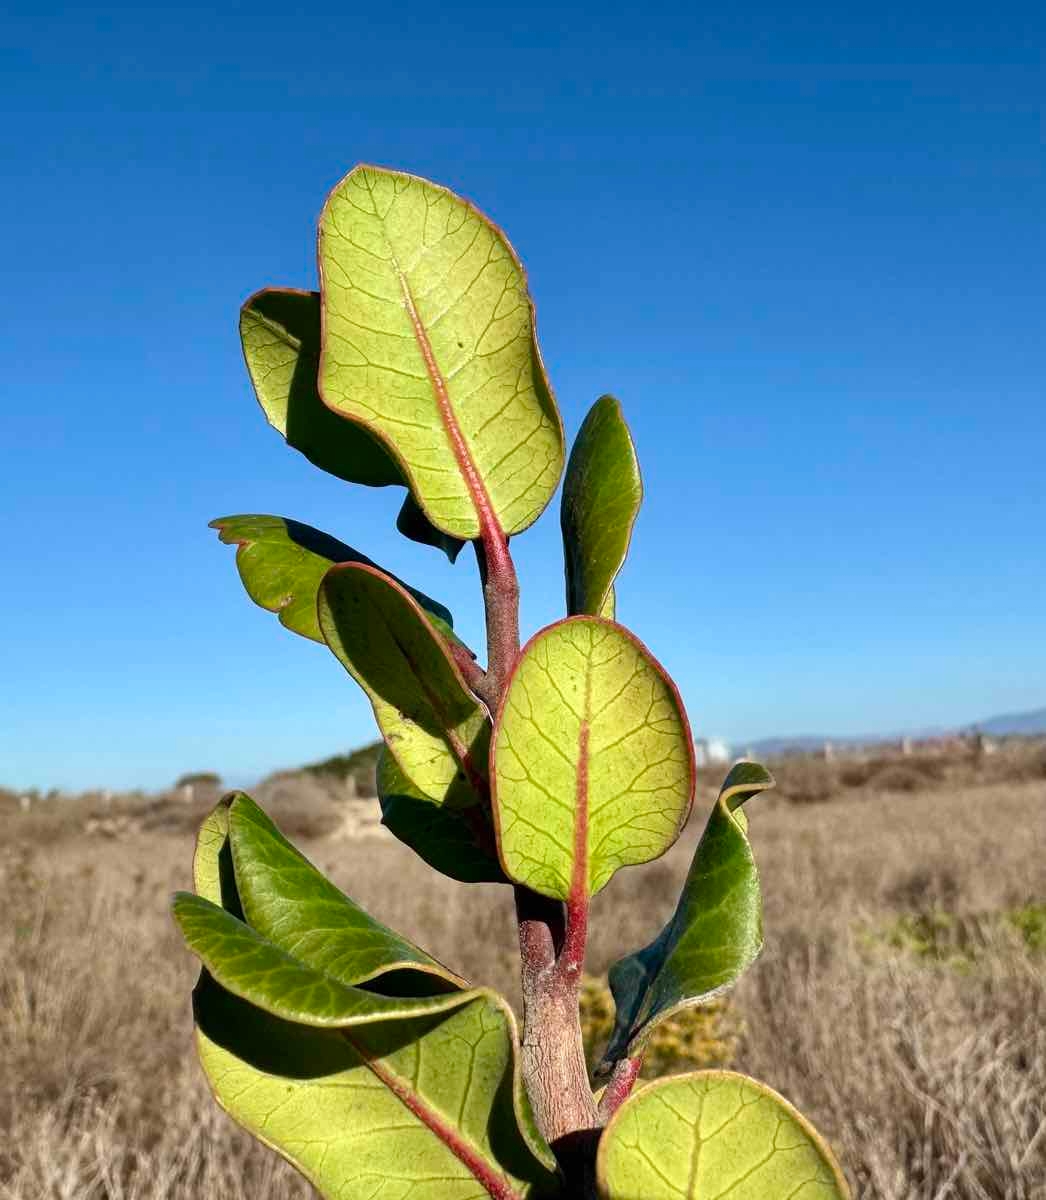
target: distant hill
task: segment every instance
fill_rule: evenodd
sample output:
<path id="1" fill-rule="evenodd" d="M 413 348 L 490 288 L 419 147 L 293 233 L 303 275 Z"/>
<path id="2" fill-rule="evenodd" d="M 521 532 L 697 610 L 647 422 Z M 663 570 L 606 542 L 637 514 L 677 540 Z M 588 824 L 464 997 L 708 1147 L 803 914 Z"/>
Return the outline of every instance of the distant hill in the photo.
<path id="1" fill-rule="evenodd" d="M 771 757 L 775 755 L 817 750 L 824 746 L 826 741 L 838 747 L 873 745 L 878 742 L 895 741 L 904 736 L 916 739 L 936 736 L 961 730 L 977 730 L 992 736 L 1029 736 L 1046 735 L 1046 707 L 1025 712 L 997 715 L 948 730 L 940 728 L 906 730 L 852 737 L 838 737 L 828 734 L 813 734 L 765 738 L 734 744 L 737 750 L 750 750 L 757 757 Z"/>
<path id="2" fill-rule="evenodd" d="M 976 723 L 976 729 L 995 736 L 1018 735 L 1031 736 L 1046 734 L 1046 707 L 1037 710 L 999 715 Z"/>

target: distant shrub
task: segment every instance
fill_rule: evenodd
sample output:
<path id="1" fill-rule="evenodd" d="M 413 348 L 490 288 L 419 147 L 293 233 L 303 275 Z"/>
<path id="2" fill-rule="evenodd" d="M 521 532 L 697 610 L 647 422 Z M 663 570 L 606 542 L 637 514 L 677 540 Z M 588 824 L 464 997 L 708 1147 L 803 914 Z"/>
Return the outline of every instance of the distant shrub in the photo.
<path id="1" fill-rule="evenodd" d="M 1004 915 L 1006 921 L 1018 934 L 1030 952 L 1046 952 L 1046 903 L 1030 903 L 1024 906 L 1011 910 Z"/>
<path id="2" fill-rule="evenodd" d="M 1046 904 L 1032 903 L 1018 908 L 989 912 L 959 914 L 938 908 L 903 914 L 895 919 L 861 931 L 859 940 L 867 950 L 892 951 L 925 962 L 960 970 L 969 969 L 981 961 L 994 944 L 1016 941 L 1021 949 L 1035 956 L 1046 951 Z"/>
<path id="3" fill-rule="evenodd" d="M 839 792 L 840 782 L 835 763 L 812 755 L 793 755 L 785 758 L 774 764 L 775 777 L 777 781 L 777 792 L 791 804 L 817 804 L 829 801 Z"/>
<path id="4" fill-rule="evenodd" d="M 919 766 L 913 761 L 895 761 L 881 766 L 870 774 L 867 783 L 869 787 L 879 790 L 891 792 L 912 793 L 924 790 L 939 778 L 934 770 Z"/>
<path id="5" fill-rule="evenodd" d="M 365 795 L 376 795 L 376 776 L 377 764 L 383 742 L 374 742 L 347 754 L 336 755 L 301 768 L 300 773 L 312 776 L 348 781 L 352 780 L 358 792 Z"/>
<path id="6" fill-rule="evenodd" d="M 189 787 L 211 788 L 216 790 L 221 787 L 222 781 L 220 774 L 209 771 L 198 771 L 184 774 L 177 779 L 174 786 L 178 789 Z"/>

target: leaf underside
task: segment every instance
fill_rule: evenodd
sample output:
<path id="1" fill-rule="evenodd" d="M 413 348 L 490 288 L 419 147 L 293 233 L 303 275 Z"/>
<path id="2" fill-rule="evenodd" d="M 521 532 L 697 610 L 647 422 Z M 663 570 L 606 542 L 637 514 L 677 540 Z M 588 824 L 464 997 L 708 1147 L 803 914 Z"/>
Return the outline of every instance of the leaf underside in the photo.
<path id="1" fill-rule="evenodd" d="M 320 393 L 329 407 L 363 424 L 394 455 L 428 521 L 459 540 L 476 539 L 491 520 L 506 534 L 518 533 L 536 519 L 555 491 L 563 465 L 563 437 L 560 417 L 546 379 L 536 341 L 533 312 L 522 267 L 501 231 L 470 205 L 446 189 L 411 175 L 360 165 L 332 191 L 320 219 L 319 259 L 324 329 L 319 376 Z"/>
<path id="2" fill-rule="evenodd" d="M 297 450 L 319 468 L 346 481 L 373 487 L 405 483 L 394 457 L 364 427 L 327 408 L 320 397 L 317 380 L 320 359 L 321 305 L 319 293 L 274 288 L 261 291 L 249 298 L 240 311 L 240 332 L 245 361 L 258 400 L 269 423 Z"/>
<path id="3" fill-rule="evenodd" d="M 455 562 L 465 542 L 442 532 L 430 523 L 409 490 L 398 515 L 396 524 L 398 531 L 411 540 L 421 544 L 430 545 L 442 551 L 451 563 Z"/>
<path id="4" fill-rule="evenodd" d="M 741 806 L 756 794 L 775 785 L 772 775 L 758 763 L 742 761 L 729 771 L 697 848 L 675 912 L 657 938 L 644 949 L 617 962 L 610 969 L 609 980 L 617 1011 L 615 1027 L 599 1073 L 607 1073 L 618 1059 L 639 1054 L 655 1025 L 682 1007 L 704 1002 L 733 985 L 758 955 L 762 946 L 761 896 L 758 875 Z"/>
<path id="5" fill-rule="evenodd" d="M 324 576 L 333 565 L 349 562 L 375 567 L 371 560 L 350 546 L 310 526 L 282 517 L 259 514 L 218 517 L 208 526 L 217 530 L 222 543 L 237 546 L 236 563 L 241 580 L 250 598 L 261 607 L 276 614 L 286 628 L 320 644 L 324 641 L 316 613 L 318 590 Z M 454 623 L 450 611 L 422 593 L 408 588 L 409 592 L 421 607 L 448 632 Z"/>
<path id="6" fill-rule="evenodd" d="M 615 614 L 614 581 L 623 565 L 644 493 L 635 449 L 618 401 L 611 396 L 602 396 L 587 414 L 572 448 L 565 475 L 561 506 L 561 525 L 565 557 L 568 613 L 604 616 L 612 620 Z"/>
<path id="7" fill-rule="evenodd" d="M 433 989 L 430 995 L 384 995 L 372 989 L 394 976 L 372 977 L 366 988 L 351 986 L 334 976 L 352 977 L 351 958 L 328 953 L 346 935 L 337 922 L 346 918 L 352 932 L 361 927 L 351 900 L 327 909 L 329 946 L 302 940 L 292 955 L 235 917 L 243 909 L 233 868 L 245 879 L 244 893 L 256 892 L 293 851 L 267 822 L 243 795 L 225 799 L 202 825 L 193 875 L 204 896 L 177 896 L 174 911 L 189 944 L 206 966 L 193 997 L 199 1055 L 217 1100 L 239 1123 L 294 1164 L 325 1198 L 368 1200 L 387 1184 L 426 1200 L 522 1200 L 559 1194 L 554 1161 L 537 1129 L 519 1076 L 514 1021 L 504 1001 L 486 990 L 446 992 L 446 981 L 415 971 L 395 974 L 398 989 L 408 982 Z M 316 884 L 301 858 L 286 863 L 290 878 L 281 901 L 293 915 L 282 923 L 276 901 L 267 917 L 289 926 L 314 914 L 295 911 L 294 896 L 299 888 L 312 898 Z M 387 944 L 403 939 L 372 922 L 372 935 Z M 255 879 L 252 856 L 257 848 L 260 860 Z M 228 844 L 239 837 L 235 854 Z"/>
<path id="8" fill-rule="evenodd" d="M 517 1086 L 511 1017 L 501 1002 L 486 994 L 473 995 L 448 1012 L 421 1018 L 380 1022 L 345 1031 L 315 1029 L 280 1020 L 224 992 L 205 975 L 194 997 L 198 1050 L 204 1070 L 220 1104 L 235 1120 L 290 1161 L 329 1200 L 367 1200 L 383 1191 L 423 1200 L 520 1200 L 559 1194 L 551 1162 Z"/>
<path id="9" fill-rule="evenodd" d="M 595 617 L 574 617 L 539 632 L 524 649 L 499 712 L 493 743 L 493 802 L 502 862 L 508 877 L 552 898 L 577 900 L 598 892 L 619 867 L 651 860 L 664 852 L 676 839 L 688 813 L 693 793 L 694 765 L 689 730 L 678 694 L 662 668 L 643 646 L 622 627 Z"/>
<path id="10" fill-rule="evenodd" d="M 487 711 L 467 688 L 443 641 L 419 606 L 398 583 L 374 568 L 350 564 L 331 569 L 319 587 L 318 620 L 328 646 L 368 695 L 387 746 L 408 779 L 436 803 L 461 808 L 484 802 L 490 727 Z"/>
<path id="11" fill-rule="evenodd" d="M 600 1200 L 716 1200 L 727 1195 L 732 1200 L 848 1200 L 849 1190 L 831 1151 L 806 1119 L 776 1092 L 756 1081 L 729 1071 L 707 1071 L 661 1079 L 645 1087 L 625 1102 L 605 1128 L 598 1151 L 597 1174 Z"/>

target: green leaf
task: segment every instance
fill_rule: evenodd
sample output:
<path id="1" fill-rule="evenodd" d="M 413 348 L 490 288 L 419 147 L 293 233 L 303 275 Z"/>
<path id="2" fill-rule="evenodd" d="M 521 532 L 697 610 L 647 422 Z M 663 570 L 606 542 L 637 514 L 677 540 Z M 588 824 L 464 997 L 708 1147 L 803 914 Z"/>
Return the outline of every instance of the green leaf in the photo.
<path id="1" fill-rule="evenodd" d="M 235 881 L 234 869 L 228 836 L 229 826 L 229 807 L 233 798 L 232 793 L 222 798 L 202 823 L 197 836 L 193 864 L 193 877 L 196 893 L 241 919 L 243 912 Z"/>
<path id="2" fill-rule="evenodd" d="M 493 526 L 509 536 L 529 526 L 551 500 L 563 467 L 563 431 L 536 343 L 533 309 L 522 266 L 504 235 L 472 206 L 448 190 L 417 177 L 370 166 L 358 166 L 332 191 L 320 219 L 319 259 L 324 330 L 318 386 L 328 406 L 366 426 L 396 458 L 429 522 L 461 541 L 474 539 Z"/>
<path id="3" fill-rule="evenodd" d="M 538 1131 L 518 1072 L 515 1023 L 504 1001 L 485 990 L 401 997 L 350 986 L 288 954 L 211 901 L 223 899 L 222 882 L 233 875 L 228 830 L 255 814 L 245 797 L 232 795 L 221 802 L 201 826 L 194 863 L 195 885 L 209 897 L 177 895 L 174 913 L 188 941 L 205 965 L 194 995 L 198 1051 L 217 1100 L 236 1120 L 298 1167 L 325 1196 L 345 1200 L 373 1197 L 375 1181 L 403 1176 L 415 1197 L 534 1197 L 558 1194 L 554 1160 Z M 442 981 L 413 972 L 399 978 L 437 987 Z M 345 916 L 340 907 L 328 913 L 336 921 Z M 263 842 L 270 836 L 262 821 L 259 836 Z M 292 874 L 301 873 L 299 861 L 289 865 Z M 281 861 L 278 846 L 271 865 Z M 380 927 L 376 937 L 388 944 Z"/>
<path id="4" fill-rule="evenodd" d="M 247 923 L 276 946 L 317 971 L 346 985 L 372 984 L 371 990 L 384 992 L 393 982 L 385 977 L 396 973 L 395 990 L 400 994 L 413 987 L 422 995 L 448 986 L 465 987 L 466 982 L 416 946 L 381 924 L 331 883 L 282 834 L 265 813 L 242 792 L 234 797 L 228 810 L 229 837 L 238 891 Z M 415 979 L 418 974 L 435 978 Z"/>
<path id="5" fill-rule="evenodd" d="M 665 1078 L 646 1086 L 625 1102 L 609 1122 L 601 1138 L 597 1158 L 597 1176 L 600 1200 L 717 1200 L 728 1195 L 731 1200 L 848 1200 L 850 1190 L 829 1148 L 806 1119 L 782 1097 L 762 1083 L 730 1071 L 708 1071 Z"/>
<path id="6" fill-rule="evenodd" d="M 317 595 L 321 581 L 332 565 L 349 562 L 375 567 L 371 560 L 351 547 L 312 527 L 281 517 L 266 515 L 236 515 L 210 521 L 210 527 L 217 529 L 222 543 L 237 545 L 236 565 L 248 596 L 261 607 L 278 614 L 281 625 L 307 638 L 323 643 L 316 612 Z M 406 588 L 445 635 L 454 621 L 448 610 L 420 592 Z"/>
<path id="7" fill-rule="evenodd" d="M 320 293 L 283 289 L 265 289 L 252 296 L 241 309 L 240 329 L 245 361 L 258 399 L 269 423 L 295 448 L 319 468 L 345 481 L 374 486 L 408 483 L 395 458 L 364 427 L 326 407 L 318 391 L 321 321 Z M 408 494 L 397 527 L 411 540 L 441 548 L 453 563 L 462 544 L 434 529 Z"/>
<path id="8" fill-rule="evenodd" d="M 571 452 L 565 475 L 561 506 L 561 524 L 565 554 L 568 613 L 614 617 L 613 583 L 625 560 L 633 528 L 644 495 L 636 452 L 618 400 L 606 394 L 597 401 L 585 418 Z"/>
<path id="9" fill-rule="evenodd" d="M 461 993 L 446 1012 L 425 1017 L 363 1025 L 340 1031 L 311 1028 L 282 1021 L 225 992 L 204 975 L 194 996 L 198 1051 L 206 1074 L 219 1103 L 236 1121 L 291 1162 L 327 1200 L 370 1200 L 380 1193 L 426 1200 L 529 1200 L 561 1194 L 551 1154 L 538 1133 L 519 1077 L 514 1022 L 506 1005 L 491 993 Z"/>
<path id="10" fill-rule="evenodd" d="M 508 882 L 498 860 L 494 832 L 488 809 L 484 805 L 458 810 L 441 807 L 412 784 L 386 749 L 380 757 L 377 776 L 383 824 L 402 842 L 410 847 L 428 864 L 449 877 L 462 882 Z"/>
<path id="11" fill-rule="evenodd" d="M 433 980 L 427 991 L 411 996 L 387 996 L 366 988 L 343 984 L 331 974 L 316 969 L 283 950 L 229 912 L 202 897 L 183 892 L 175 894 L 172 911 L 186 944 L 220 986 L 251 1004 L 285 1020 L 318 1027 L 344 1028 L 357 1024 L 445 1010 L 459 993 L 436 990 L 439 981 Z"/>
<path id="12" fill-rule="evenodd" d="M 328 646 L 367 693 L 386 743 L 407 777 L 437 804 L 460 808 L 484 802 L 487 790 L 486 775 L 490 722 L 485 709 L 470 692 L 446 646 L 421 608 L 399 583 L 370 565 L 347 564 L 330 569 L 319 590 L 318 621 Z"/>
<path id="13" fill-rule="evenodd" d="M 409 539 L 421 544 L 430 545 L 442 551 L 451 563 L 455 562 L 465 542 L 443 533 L 432 525 L 418 505 L 412 494 L 408 492 L 397 518 L 397 530 Z"/>
<path id="14" fill-rule="evenodd" d="M 349 482 L 378 486 L 405 483 L 401 470 L 382 444 L 358 424 L 332 411 L 322 402 L 317 385 L 320 354 L 321 305 L 319 293 L 283 289 L 265 289 L 250 297 L 240 311 L 240 333 L 247 368 L 260 404 L 269 423 L 283 435 L 287 443 L 324 471 Z"/>
<path id="15" fill-rule="evenodd" d="M 685 713 L 674 685 L 645 647 L 624 628 L 595 617 L 574 617 L 544 629 L 527 644 L 510 681 L 494 732 L 492 796 L 502 862 L 509 878 L 549 897 L 579 901 L 599 891 L 619 867 L 648 861 L 662 854 L 676 839 L 689 811 L 694 787 L 693 751 Z"/>
<path id="16" fill-rule="evenodd" d="M 654 1026 L 682 1008 L 704 1002 L 733 985 L 762 949 L 761 895 L 758 876 L 741 806 L 750 798 L 775 785 L 772 775 L 758 763 L 745 761 L 735 765 L 728 774 L 699 843 L 674 914 L 657 938 L 647 947 L 619 961 L 610 969 L 609 980 L 617 1011 L 615 1028 L 599 1073 L 607 1071 L 620 1058 L 639 1055 Z"/>

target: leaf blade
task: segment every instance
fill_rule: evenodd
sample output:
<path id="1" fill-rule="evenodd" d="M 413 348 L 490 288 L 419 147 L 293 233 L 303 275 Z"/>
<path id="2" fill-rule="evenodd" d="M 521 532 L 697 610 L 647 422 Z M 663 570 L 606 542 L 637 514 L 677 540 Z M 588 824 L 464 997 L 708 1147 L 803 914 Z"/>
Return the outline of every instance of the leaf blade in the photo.
<path id="1" fill-rule="evenodd" d="M 433 980 L 413 980 L 417 974 L 433 977 L 457 988 L 468 987 L 465 981 L 415 945 L 376 920 L 329 881 L 283 835 L 263 810 L 242 792 L 233 799 L 228 810 L 229 837 L 238 892 L 247 924 L 283 951 L 325 975 L 351 987 L 372 982 L 379 991 L 378 981 L 393 972 L 425 993 L 433 989 Z"/>
<path id="2" fill-rule="evenodd" d="M 728 1193 L 732 1200 L 850 1200 L 848 1186 L 828 1146 L 808 1121 L 792 1105 L 766 1085 L 731 1071 L 708 1071 L 670 1077 L 644 1087 L 625 1102 L 604 1129 L 597 1156 L 597 1177 L 600 1200 L 711 1200 Z"/>
<path id="3" fill-rule="evenodd" d="M 319 588 L 318 613 L 320 628 L 331 651 L 367 693 L 387 746 L 408 778 L 437 803 L 462 808 L 484 802 L 487 788 L 486 763 L 490 724 L 486 711 L 467 687 L 445 644 L 415 600 L 395 580 L 369 565 L 347 564 L 330 569 Z"/>
<path id="4" fill-rule="evenodd" d="M 246 1004 L 204 977 L 194 996 L 198 1051 L 209 1082 L 219 1103 L 235 1120 L 290 1161 L 329 1200 L 366 1200 L 382 1178 L 400 1178 L 416 1200 L 522 1200 L 555 1194 L 554 1160 L 538 1134 L 519 1080 L 514 1025 L 504 1003 L 487 992 L 466 999 L 445 1014 L 354 1028 L 349 1034 L 288 1024 Z M 467 1153 L 462 1155 L 437 1130 L 460 1116 L 457 1131 Z M 460 1065 L 465 1046 L 472 1046 L 472 1087 Z M 405 1088 L 413 1094 L 414 1106 L 406 1104 Z M 423 1105 L 429 1122 L 416 1110 Z"/>
<path id="5" fill-rule="evenodd" d="M 317 467 L 345 481 L 378 487 L 406 482 L 396 462 L 383 445 L 358 424 L 326 407 L 321 400 L 317 383 L 320 356 L 321 308 L 319 293 L 287 289 L 266 288 L 252 295 L 241 308 L 240 333 L 245 362 L 259 403 L 270 425 Z"/>
<path id="6" fill-rule="evenodd" d="M 619 867 L 648 861 L 664 852 L 679 834 L 692 802 L 695 769 L 689 727 L 678 692 L 658 662 L 627 630 L 604 619 L 579 615 L 541 630 L 524 648 L 499 711 L 492 743 L 492 800 L 503 867 L 510 878 L 554 899 L 582 901 L 600 890 Z"/>
<path id="7" fill-rule="evenodd" d="M 332 566 L 347 562 L 376 566 L 367 556 L 317 529 L 289 519 L 265 514 L 245 514 L 219 518 L 210 522 L 224 544 L 237 546 L 236 566 L 245 589 L 252 600 L 261 607 L 276 614 L 284 627 L 312 641 L 324 643 L 316 612 L 317 595 L 324 576 Z M 406 588 L 429 616 L 452 627 L 454 619 L 446 608 L 420 592 Z"/>
<path id="8" fill-rule="evenodd" d="M 408 846 L 432 867 L 451 878 L 463 883 L 508 883 L 498 859 L 494 831 L 485 805 L 458 811 L 442 806 L 425 795 L 406 777 L 386 749 L 381 755 L 377 772 L 379 801 L 382 811 L 382 823 L 402 842 Z"/>
<path id="9" fill-rule="evenodd" d="M 772 775 L 758 763 L 741 761 L 727 775 L 695 853 L 676 909 L 664 928 L 647 947 L 618 961 L 610 968 L 609 979 L 617 1010 L 615 1025 L 599 1074 L 607 1072 L 620 1058 L 639 1055 L 654 1026 L 682 1008 L 707 1001 L 730 987 L 758 956 L 762 947 L 761 896 L 757 870 L 740 805 L 775 784 Z"/>
<path id="10" fill-rule="evenodd" d="M 252 295 L 241 308 L 240 333 L 245 362 L 257 398 L 269 424 L 318 468 L 344 481 L 377 487 L 408 483 L 400 467 L 381 442 L 358 423 L 329 409 L 322 401 L 318 388 L 321 330 L 321 294 L 291 289 L 267 288 Z M 408 492 L 397 526 L 408 539 L 440 548 L 453 563 L 463 544 L 433 528 Z"/>
<path id="11" fill-rule="evenodd" d="M 396 525 L 399 532 L 409 539 L 420 544 L 429 545 L 442 551 L 451 563 L 455 562 L 465 542 L 442 532 L 430 523 L 411 492 L 409 490 L 398 515 Z"/>
<path id="12" fill-rule="evenodd" d="M 633 529 L 643 498 L 642 481 L 634 445 L 618 401 L 606 394 L 593 405 L 582 424 L 570 454 L 565 474 L 560 513 L 566 571 L 567 609 L 571 615 L 584 614 L 614 617 L 613 585 L 627 555 Z"/>
<path id="13" fill-rule="evenodd" d="M 460 540 L 476 539 L 487 526 L 510 536 L 529 526 L 546 506 L 557 485 L 563 462 L 562 426 L 537 347 L 533 310 L 522 266 L 504 235 L 474 208 L 446 189 L 414 176 L 370 166 L 358 166 L 331 192 L 320 219 L 319 258 L 323 315 L 319 384 L 322 397 L 331 408 L 364 424 L 395 457 L 422 511 L 435 527 Z"/>
<path id="14" fill-rule="evenodd" d="M 252 1005 L 286 1021 L 321 1028 L 347 1028 L 359 1024 L 442 1011 L 455 1003 L 462 993 L 441 991 L 413 996 L 390 996 L 344 984 L 325 972 L 319 971 L 282 949 L 224 909 L 197 895 L 181 892 L 175 894 L 171 909 L 188 948 L 202 963 L 207 973 L 224 989 Z"/>

